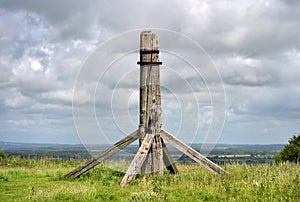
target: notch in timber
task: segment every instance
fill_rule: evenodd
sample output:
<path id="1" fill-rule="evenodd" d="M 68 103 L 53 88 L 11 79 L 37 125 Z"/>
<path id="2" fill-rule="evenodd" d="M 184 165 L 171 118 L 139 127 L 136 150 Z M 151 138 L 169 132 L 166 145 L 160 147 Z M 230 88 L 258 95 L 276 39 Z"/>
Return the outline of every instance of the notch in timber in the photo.
<path id="1" fill-rule="evenodd" d="M 146 61 L 148 62 L 142 61 L 144 59 L 142 59 L 144 54 L 159 54 L 159 50 L 140 50 L 140 61 L 137 62 L 137 64 L 142 66 L 143 65 L 162 65 L 162 62 L 160 61 L 156 62 L 158 61 Z"/>

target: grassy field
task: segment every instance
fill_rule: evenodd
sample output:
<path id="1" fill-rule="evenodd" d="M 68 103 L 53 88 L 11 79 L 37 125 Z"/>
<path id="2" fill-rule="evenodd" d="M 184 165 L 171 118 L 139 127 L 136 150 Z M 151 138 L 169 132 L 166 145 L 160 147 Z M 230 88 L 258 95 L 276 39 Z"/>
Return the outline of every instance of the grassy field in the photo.
<path id="1" fill-rule="evenodd" d="M 201 166 L 192 164 L 178 165 L 179 174 L 173 175 L 166 174 L 160 177 L 154 176 L 143 177 L 139 176 L 127 186 L 121 188 L 119 185 L 124 173 L 100 165 L 90 171 L 79 178 L 73 179 L 68 179 L 64 178 L 65 174 L 83 163 L 78 160 L 63 161 L 60 159 L 55 159 L 45 158 L 38 160 L 11 158 L 6 160 L 0 160 L 0 201 L 184 201 L 291 201 L 300 201 L 300 166 L 298 165 L 289 163 L 277 165 L 243 165 L 233 164 L 222 167 L 229 173 L 224 175 L 215 175 L 204 169 Z M 124 162 L 113 162 L 114 166 L 118 166 L 125 169 L 128 163 Z"/>

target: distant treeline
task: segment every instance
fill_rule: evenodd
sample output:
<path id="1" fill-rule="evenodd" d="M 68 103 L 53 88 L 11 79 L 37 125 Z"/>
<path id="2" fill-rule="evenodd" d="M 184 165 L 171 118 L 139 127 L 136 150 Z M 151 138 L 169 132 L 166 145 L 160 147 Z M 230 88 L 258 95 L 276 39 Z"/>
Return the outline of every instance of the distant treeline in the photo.
<path id="1" fill-rule="evenodd" d="M 91 158 L 91 157 L 90 153 L 85 150 L 75 150 L 61 151 L 41 150 L 33 150 L 28 149 L 24 150 L 4 150 L 4 152 L 9 156 L 7 157 L 14 156 L 18 156 L 22 158 L 28 158 L 37 159 L 45 157 L 57 158 L 68 159 L 86 159 Z"/>
<path id="2" fill-rule="evenodd" d="M 108 145 L 89 145 L 89 152 L 83 145 L 68 145 L 36 144 L 8 143 L 0 142 L 0 150 L 4 151 L 9 157 L 16 156 L 23 158 L 40 159 L 38 158 L 49 157 L 65 159 L 89 159 L 99 155 L 104 150 L 110 146 Z M 227 145 L 221 144 L 215 146 L 208 156 L 208 158 L 217 163 L 222 164 L 237 162 L 252 164 L 270 163 L 274 161 L 274 156 L 278 154 L 285 145 Z M 120 152 L 111 157 L 110 159 L 116 159 L 131 160 L 135 154 L 138 148 L 138 145 L 131 145 Z M 187 162 L 194 162 L 190 158 L 184 155 L 180 151 L 168 146 L 171 154 L 174 159 L 178 159 L 178 162 L 182 163 Z M 201 144 L 193 144 L 192 146 L 195 150 L 199 151 L 201 147 Z"/>

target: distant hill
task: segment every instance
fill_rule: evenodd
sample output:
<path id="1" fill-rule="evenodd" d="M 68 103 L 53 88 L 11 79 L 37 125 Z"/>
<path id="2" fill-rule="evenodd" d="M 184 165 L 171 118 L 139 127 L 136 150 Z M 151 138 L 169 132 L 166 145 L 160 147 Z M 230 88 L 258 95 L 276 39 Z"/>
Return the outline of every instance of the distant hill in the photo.
<path id="1" fill-rule="evenodd" d="M 111 145 L 104 144 L 102 145 L 86 145 L 86 147 L 80 144 L 49 144 L 27 143 L 0 142 L 0 149 L 8 154 L 8 156 L 18 156 L 24 158 L 39 158 L 47 156 L 48 157 L 55 157 L 65 159 L 76 158 L 87 159 L 97 156 Z M 228 144 L 217 144 L 207 157 L 213 161 L 221 164 L 233 162 L 256 163 L 269 163 L 273 161 L 274 156 L 280 152 L 284 146 L 283 144 L 258 145 L 236 144 L 232 145 Z M 111 159 L 118 159 L 131 160 L 134 156 L 138 149 L 138 145 L 133 144 L 127 147 L 110 158 Z M 179 162 L 193 162 L 190 158 L 168 144 L 167 146 L 173 158 Z M 199 152 L 202 144 L 193 144 L 190 146 Z"/>

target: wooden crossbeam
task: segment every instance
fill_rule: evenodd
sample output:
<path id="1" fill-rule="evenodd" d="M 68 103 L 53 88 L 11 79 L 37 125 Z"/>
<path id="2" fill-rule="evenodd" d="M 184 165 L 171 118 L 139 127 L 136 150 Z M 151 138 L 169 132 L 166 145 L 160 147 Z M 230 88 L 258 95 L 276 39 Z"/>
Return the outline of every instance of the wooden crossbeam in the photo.
<path id="1" fill-rule="evenodd" d="M 127 136 L 104 151 L 100 154 L 100 156 L 89 161 L 85 164 L 72 171 L 65 176 L 67 177 L 77 177 L 91 169 L 108 158 L 121 150 L 136 140 L 139 136 L 139 130 L 136 130 L 136 131 Z"/>
<path id="2" fill-rule="evenodd" d="M 188 156 L 195 161 L 209 170 L 214 173 L 220 174 L 225 172 L 222 168 L 208 159 L 204 156 L 199 153 L 192 148 L 176 138 L 164 130 L 162 129 L 160 134 L 163 139 L 167 141 L 173 146 Z"/>
<path id="3" fill-rule="evenodd" d="M 135 178 L 140 169 L 142 175 L 152 173 L 159 175 L 163 175 L 163 164 L 165 164 L 170 173 L 174 174 L 178 172 L 177 168 L 171 157 L 170 153 L 165 144 L 164 140 L 168 141 L 173 146 L 209 170 L 215 173 L 224 173 L 225 171 L 220 167 L 184 143 L 174 137 L 166 131 L 161 129 L 162 121 L 161 111 L 162 113 L 161 104 L 160 73 L 158 66 L 162 64 L 159 60 L 158 39 L 158 35 L 150 31 L 143 31 L 140 36 L 140 62 L 138 63 L 140 66 L 140 120 L 139 129 L 107 149 L 98 157 L 89 161 L 85 164 L 67 174 L 66 177 L 77 177 L 86 172 L 95 166 L 127 146 L 138 138 L 140 142 L 140 146 L 134 158 L 120 184 L 122 186 L 127 185 L 131 180 Z"/>
<path id="4" fill-rule="evenodd" d="M 147 156 L 149 152 L 151 146 L 154 139 L 154 135 L 152 134 L 147 134 L 144 139 L 139 149 L 131 163 L 127 171 L 120 184 L 122 186 L 127 185 L 131 180 L 135 178 L 137 173 L 141 167 Z"/>
<path id="5" fill-rule="evenodd" d="M 175 164 L 175 163 L 172 158 L 169 151 L 164 142 L 162 138 L 161 138 L 163 149 L 163 160 L 165 165 L 168 170 L 169 170 L 170 174 L 174 174 L 178 173 L 178 170 Z"/>

